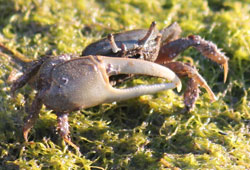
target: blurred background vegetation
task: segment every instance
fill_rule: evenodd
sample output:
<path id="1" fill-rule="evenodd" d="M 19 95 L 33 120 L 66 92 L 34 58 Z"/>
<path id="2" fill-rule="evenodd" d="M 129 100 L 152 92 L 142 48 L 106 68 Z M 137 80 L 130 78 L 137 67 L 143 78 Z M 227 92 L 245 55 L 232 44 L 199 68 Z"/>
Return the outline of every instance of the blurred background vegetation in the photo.
<path id="1" fill-rule="evenodd" d="M 148 28 L 152 21 L 156 21 L 159 29 L 163 28 L 176 21 L 180 24 L 183 30 L 182 36 L 197 34 L 208 40 L 212 41 L 220 47 L 230 59 L 229 64 L 229 74 L 227 82 L 223 85 L 223 71 L 218 65 L 206 59 L 194 49 L 189 49 L 180 55 L 193 58 L 194 64 L 218 97 L 218 101 L 211 103 L 207 94 L 203 89 L 193 111 L 189 113 L 182 113 L 184 107 L 182 94 L 171 90 L 152 95 L 142 96 L 138 98 L 118 103 L 105 104 L 72 113 L 69 117 L 72 141 L 79 146 L 82 155 L 77 154 L 74 149 L 66 145 L 56 133 L 56 115 L 43 108 L 40 114 L 40 118 L 30 134 L 29 140 L 34 142 L 30 144 L 24 144 L 22 133 L 23 118 L 27 115 L 24 107 L 30 103 L 35 93 L 28 85 L 18 91 L 15 98 L 10 97 L 10 86 L 7 82 L 8 77 L 13 70 L 20 70 L 19 66 L 6 56 L 0 54 L 0 169 L 114 169 L 224 169 L 250 169 L 250 41 L 250 0 L 244 0 L 146 0 L 25 0 L 0 0 L 0 40 L 9 47 L 17 50 L 32 60 L 46 54 L 53 54 L 72 53 L 79 54 L 90 43 L 104 37 L 108 34 L 138 28 Z M 142 77 L 133 79 L 122 86 L 158 82 L 163 80 Z M 185 58 L 179 57 L 179 61 L 187 62 Z"/>

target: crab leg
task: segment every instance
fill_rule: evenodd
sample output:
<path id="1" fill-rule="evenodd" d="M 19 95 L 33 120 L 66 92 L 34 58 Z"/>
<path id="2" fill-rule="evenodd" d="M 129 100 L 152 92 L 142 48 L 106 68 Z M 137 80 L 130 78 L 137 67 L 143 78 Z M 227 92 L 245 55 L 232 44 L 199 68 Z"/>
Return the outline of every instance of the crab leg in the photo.
<path id="1" fill-rule="evenodd" d="M 196 69 L 187 64 L 186 64 L 179 62 L 172 62 L 168 63 L 165 63 L 164 65 L 172 70 L 179 76 L 187 76 L 191 79 L 194 79 L 190 81 L 195 81 L 193 82 L 188 82 L 193 86 L 189 88 L 191 89 L 187 89 L 186 96 L 184 94 L 185 101 L 187 101 L 187 103 L 191 103 L 190 106 L 192 108 L 194 104 L 197 97 L 194 97 L 198 95 L 199 94 L 188 94 L 190 90 L 191 91 L 196 91 L 195 93 L 197 93 L 197 85 L 195 84 L 198 84 L 204 88 L 205 88 L 208 93 L 210 97 L 211 101 L 213 101 L 217 100 L 217 99 L 213 92 L 202 77 L 197 71 Z M 190 100 L 189 98 L 190 96 Z M 190 102 L 191 101 L 193 102 Z"/>
<path id="2" fill-rule="evenodd" d="M 33 60 L 31 60 L 29 59 L 19 52 L 15 50 L 8 47 L 2 43 L 0 41 L 0 48 L 4 49 L 6 52 L 7 50 L 7 52 L 12 54 L 14 59 L 23 66 L 25 66 Z"/>
<path id="3" fill-rule="evenodd" d="M 228 71 L 228 61 L 229 59 L 219 50 L 215 44 L 209 41 L 207 41 L 203 39 L 199 36 L 196 36 L 192 35 L 188 37 L 191 40 L 195 43 L 194 47 L 205 56 L 209 58 L 213 61 L 223 66 L 224 70 L 224 82 L 226 82 Z"/>
<path id="4" fill-rule="evenodd" d="M 26 142 L 28 142 L 28 134 L 31 129 L 34 125 L 37 119 L 38 119 L 39 113 L 42 107 L 42 100 L 40 95 L 42 94 L 40 93 L 38 93 L 35 97 L 34 102 L 33 100 L 32 105 L 30 109 L 29 110 L 29 114 L 25 122 L 23 129 L 23 135 Z"/>
<path id="5" fill-rule="evenodd" d="M 194 78 L 190 78 L 188 81 L 187 86 L 187 88 L 184 93 L 184 98 L 185 110 L 186 112 L 190 112 L 194 108 L 196 100 L 198 99 L 200 90 L 199 89 L 198 84 L 195 80 Z"/>
<path id="6" fill-rule="evenodd" d="M 70 133 L 69 128 L 68 117 L 68 113 L 57 113 L 57 129 L 60 136 L 62 137 L 64 141 L 70 145 L 78 151 L 79 151 L 79 147 L 76 146 L 71 140 L 69 133 Z"/>
<path id="7" fill-rule="evenodd" d="M 192 35 L 185 38 L 177 39 L 177 40 L 169 42 L 169 43 L 162 46 L 159 53 L 158 57 L 156 61 L 158 63 L 164 63 L 171 60 L 177 56 L 180 53 L 191 46 L 195 48 L 205 56 L 215 62 L 223 66 L 224 70 L 224 82 L 226 81 L 228 72 L 228 58 L 218 49 L 216 45 L 209 41 L 207 41 L 196 35 Z"/>
<path id="8" fill-rule="evenodd" d="M 23 75 L 18 78 L 18 79 L 14 81 L 11 87 L 11 92 L 14 96 L 15 91 L 20 88 L 21 88 L 33 78 L 39 70 L 39 69 L 43 62 L 43 60 L 39 60 L 32 62 L 32 64 L 30 63 L 31 64 Z"/>

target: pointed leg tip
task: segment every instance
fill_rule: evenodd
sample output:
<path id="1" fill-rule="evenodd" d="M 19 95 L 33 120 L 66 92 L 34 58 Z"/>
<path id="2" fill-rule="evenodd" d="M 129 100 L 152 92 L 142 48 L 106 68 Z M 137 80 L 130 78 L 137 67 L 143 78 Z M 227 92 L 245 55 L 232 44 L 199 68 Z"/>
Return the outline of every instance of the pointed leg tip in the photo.
<path id="1" fill-rule="evenodd" d="M 27 141 L 28 143 L 28 131 L 23 131 L 23 137 L 26 143 Z"/>
<path id="2" fill-rule="evenodd" d="M 215 94 L 211 91 L 209 93 L 208 91 L 210 98 L 210 102 L 214 102 L 218 100 L 218 99 Z"/>
<path id="3" fill-rule="evenodd" d="M 80 148 L 72 142 L 70 138 L 69 137 L 65 137 L 64 135 L 63 139 L 67 144 L 74 148 L 77 152 L 78 153 L 80 153 Z"/>
<path id="4" fill-rule="evenodd" d="M 226 82 L 228 74 L 228 62 L 227 62 L 223 64 L 224 72 L 224 84 Z"/>

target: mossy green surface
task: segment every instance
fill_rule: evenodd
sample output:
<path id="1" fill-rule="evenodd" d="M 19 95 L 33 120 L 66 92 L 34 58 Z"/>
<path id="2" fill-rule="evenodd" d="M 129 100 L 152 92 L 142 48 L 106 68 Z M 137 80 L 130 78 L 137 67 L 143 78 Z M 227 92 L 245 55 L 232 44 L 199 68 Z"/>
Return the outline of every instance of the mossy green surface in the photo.
<path id="1" fill-rule="evenodd" d="M 157 21 L 157 28 L 162 28 L 177 20 L 183 30 L 183 36 L 197 34 L 213 42 L 224 51 L 229 58 L 229 74 L 227 82 L 223 85 L 223 71 L 219 66 L 206 59 L 194 49 L 188 49 L 181 55 L 193 58 L 195 65 L 218 97 L 217 102 L 211 103 L 208 95 L 203 89 L 193 111 L 189 113 L 181 113 L 184 107 L 182 94 L 171 90 L 152 95 L 148 95 L 122 102 L 102 105 L 72 113 L 69 117 L 71 136 L 74 143 L 80 147 L 81 155 L 77 154 L 73 148 L 67 146 L 56 133 L 56 116 L 44 108 L 40 111 L 40 118 L 31 132 L 29 138 L 33 143 L 25 145 L 22 135 L 23 118 L 26 116 L 25 107 L 34 98 L 34 93 L 30 87 L 26 86 L 18 91 L 15 98 L 10 97 L 10 86 L 7 82 L 8 77 L 14 69 L 20 70 L 19 66 L 4 55 L 0 55 L 0 169 L 122 169 L 238 169 L 250 169 L 250 7 L 250 0 L 194 0 L 190 1 L 182 0 L 85 0 L 0 0 L 0 40 L 9 47 L 17 50 L 31 59 L 36 59 L 45 54 L 79 53 L 90 43 L 111 33 L 138 28 L 148 28 L 152 21 Z M 134 79 L 123 86 L 162 81 L 157 79 L 143 77 Z M 186 61 L 185 58 L 178 57 L 178 61 Z"/>

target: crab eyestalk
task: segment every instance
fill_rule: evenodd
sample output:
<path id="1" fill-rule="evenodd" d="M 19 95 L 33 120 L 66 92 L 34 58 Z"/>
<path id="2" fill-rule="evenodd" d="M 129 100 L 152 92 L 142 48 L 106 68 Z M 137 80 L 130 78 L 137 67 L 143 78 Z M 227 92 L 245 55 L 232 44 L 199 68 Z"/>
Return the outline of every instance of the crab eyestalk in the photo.
<path id="1" fill-rule="evenodd" d="M 139 45 L 143 45 L 147 43 L 148 39 L 149 41 L 154 32 L 156 27 L 156 23 L 154 20 L 151 24 L 149 29 L 145 36 L 140 40 L 138 42 Z"/>
<path id="2" fill-rule="evenodd" d="M 110 43 L 111 48 L 114 54 L 115 53 L 116 53 L 122 50 L 123 49 L 119 48 L 115 42 L 113 34 L 109 34 L 108 37 L 107 37 Z"/>
<path id="3" fill-rule="evenodd" d="M 177 75 L 172 71 L 166 67 L 160 65 L 155 63 L 143 60 L 133 59 L 120 58 L 104 57 L 98 56 L 100 60 L 105 65 L 107 72 L 109 76 L 119 74 L 136 74 L 152 76 L 159 77 L 166 79 L 172 82 L 174 85 L 170 85 L 168 86 L 172 88 L 177 87 L 178 92 L 181 90 L 182 86 L 181 82 Z M 152 85 L 153 88 L 159 87 L 161 86 L 156 85 Z"/>

